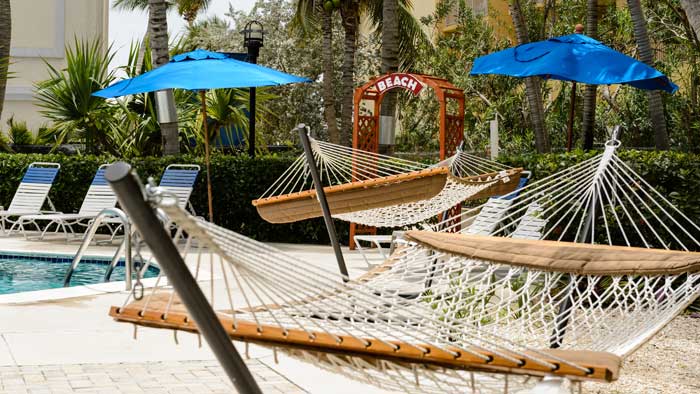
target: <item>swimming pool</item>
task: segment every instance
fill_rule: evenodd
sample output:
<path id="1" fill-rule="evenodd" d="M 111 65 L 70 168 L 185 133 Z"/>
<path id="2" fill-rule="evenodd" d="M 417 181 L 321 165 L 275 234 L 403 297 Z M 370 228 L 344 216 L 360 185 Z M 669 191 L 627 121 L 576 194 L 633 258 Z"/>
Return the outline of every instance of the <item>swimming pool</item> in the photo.
<path id="1" fill-rule="evenodd" d="M 66 272 L 72 262 L 73 256 L 67 255 L 58 255 L 31 253 L 7 252 L 0 252 L 0 294 L 7 294 L 56 288 L 62 288 Z M 105 272 L 110 262 L 110 258 L 104 257 L 84 256 L 71 279 L 70 286 L 75 286 L 102 283 Z M 122 260 L 112 273 L 110 281 L 119 281 L 124 280 L 124 264 Z M 147 278 L 157 276 L 159 271 L 157 267 L 149 267 L 148 272 L 143 276 Z"/>

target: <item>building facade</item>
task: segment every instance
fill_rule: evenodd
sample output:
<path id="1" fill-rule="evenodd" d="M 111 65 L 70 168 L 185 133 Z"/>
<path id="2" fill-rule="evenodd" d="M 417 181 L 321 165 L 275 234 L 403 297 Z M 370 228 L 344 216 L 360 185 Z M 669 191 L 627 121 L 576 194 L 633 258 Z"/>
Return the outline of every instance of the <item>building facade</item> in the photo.
<path id="1" fill-rule="evenodd" d="M 0 121 L 0 130 L 7 130 L 7 119 L 12 116 L 18 121 L 25 121 L 33 132 L 48 122 L 41 116 L 35 97 L 34 83 L 48 78 L 46 61 L 58 69 L 65 68 L 65 47 L 71 45 L 75 39 L 101 39 L 106 48 L 108 41 L 108 26 L 109 4 L 108 0 L 11 0 L 12 14 L 12 35 L 10 69 L 11 77 L 8 81 L 2 117 Z"/>

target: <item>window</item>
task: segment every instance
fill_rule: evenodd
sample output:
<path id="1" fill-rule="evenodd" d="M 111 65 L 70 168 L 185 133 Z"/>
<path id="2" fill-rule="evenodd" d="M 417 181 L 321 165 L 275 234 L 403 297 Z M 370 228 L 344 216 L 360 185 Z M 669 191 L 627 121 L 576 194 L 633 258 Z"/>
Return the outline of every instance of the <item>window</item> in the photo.
<path id="1" fill-rule="evenodd" d="M 488 0 L 463 0 L 466 7 L 472 11 L 473 15 L 480 16 L 486 16 L 488 13 Z M 449 27 L 458 24 L 459 9 L 461 1 L 457 0 L 453 6 L 452 9 L 445 18 L 445 27 Z"/>

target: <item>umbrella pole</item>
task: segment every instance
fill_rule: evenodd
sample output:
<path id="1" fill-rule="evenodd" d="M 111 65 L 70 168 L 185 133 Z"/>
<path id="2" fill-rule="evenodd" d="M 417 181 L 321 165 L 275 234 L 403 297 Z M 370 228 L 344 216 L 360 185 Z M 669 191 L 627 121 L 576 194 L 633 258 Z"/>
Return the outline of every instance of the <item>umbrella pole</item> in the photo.
<path id="1" fill-rule="evenodd" d="M 212 190 L 210 171 L 210 158 L 209 137 L 207 121 L 206 92 L 202 89 L 200 93 L 202 108 L 203 128 L 204 132 L 205 154 L 205 160 L 207 183 L 208 210 L 209 216 L 209 221 L 213 224 L 213 213 Z"/>
<path id="2" fill-rule="evenodd" d="M 567 139 L 567 152 L 570 152 L 572 150 L 573 136 L 573 124 L 575 112 L 576 92 L 576 88 L 577 84 L 575 81 L 572 83 L 571 102 L 568 124 Z"/>

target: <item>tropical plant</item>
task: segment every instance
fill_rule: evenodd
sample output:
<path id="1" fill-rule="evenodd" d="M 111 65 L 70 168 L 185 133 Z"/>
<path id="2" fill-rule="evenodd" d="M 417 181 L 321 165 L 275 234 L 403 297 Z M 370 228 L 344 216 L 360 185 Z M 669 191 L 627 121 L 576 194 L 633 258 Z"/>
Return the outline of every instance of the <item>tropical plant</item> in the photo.
<path id="1" fill-rule="evenodd" d="M 11 40 L 11 0 L 0 0 L 0 117 L 3 111 L 5 94 L 9 68 Z"/>
<path id="2" fill-rule="evenodd" d="M 12 115 L 7 122 L 8 127 L 9 125 L 8 135 L 9 139 L 13 144 L 18 145 L 30 145 L 34 143 L 34 138 L 25 121 L 15 121 Z"/>
<path id="3" fill-rule="evenodd" d="M 66 142 L 81 141 L 88 152 L 99 152 L 102 148 L 117 154 L 108 138 L 108 131 L 114 119 L 114 109 L 103 99 L 91 95 L 96 91 L 104 88 L 114 80 L 114 72 L 109 70 L 109 65 L 114 56 L 111 46 L 106 49 L 100 40 L 87 41 L 76 38 L 72 47 L 66 48 L 66 69 L 59 69 L 45 60 L 49 78 L 36 84 L 37 96 L 42 115 L 52 121 L 51 130 L 55 133 L 56 145 Z"/>
<path id="4" fill-rule="evenodd" d="M 329 6 L 327 2 L 317 2 L 314 0 L 297 0 L 294 16 L 292 23 L 292 27 L 304 37 L 310 37 L 318 30 L 313 22 L 313 18 L 308 17 L 311 15 L 321 14 L 321 30 L 323 47 L 328 49 L 322 51 L 322 69 L 323 73 L 322 84 L 323 109 L 329 140 L 333 143 L 340 144 L 340 133 L 337 115 L 337 103 L 334 92 L 335 74 L 333 39 L 333 28 L 334 6 Z"/>
<path id="5" fill-rule="evenodd" d="M 654 68 L 654 58 L 647 29 L 647 24 L 640 0 L 628 0 L 628 5 L 634 29 L 634 35 L 638 47 L 640 60 Z M 665 150 L 669 149 L 669 142 L 666 123 L 666 118 L 664 114 L 662 95 L 660 91 L 647 91 L 649 114 L 654 132 L 656 149 Z"/>
<path id="6" fill-rule="evenodd" d="M 183 17 L 190 27 L 192 26 L 196 18 L 200 11 L 205 11 L 208 7 L 210 3 L 210 0 L 178 0 L 176 2 L 179 15 Z"/>
<path id="7" fill-rule="evenodd" d="M 541 92 L 540 80 L 536 77 L 529 77 L 524 79 L 525 83 L 527 99 L 530 112 L 530 118 L 535 136 L 535 146 L 538 152 L 550 152 L 550 146 L 548 134 L 545 128 L 544 118 L 544 110 Z M 526 22 L 521 9 L 520 0 L 509 0 L 509 7 L 518 43 L 522 45 L 528 43 L 529 39 Z"/>
<path id="8" fill-rule="evenodd" d="M 383 0 L 342 0 L 340 1 L 326 1 L 322 2 L 324 10 L 328 12 L 339 11 L 344 34 L 343 38 L 342 79 L 340 98 L 340 121 L 339 126 L 341 143 L 350 145 L 352 137 L 353 100 L 355 81 L 357 74 L 357 58 L 360 20 L 365 16 L 367 21 L 377 28 L 378 33 L 382 31 L 383 17 Z M 399 57 L 401 66 L 409 68 L 415 58 L 415 48 L 418 43 L 430 43 L 420 25 L 411 12 L 412 4 L 411 0 L 399 0 L 397 11 L 399 38 Z M 316 20 L 318 7 L 297 7 L 298 12 L 295 16 L 297 20 Z"/>
<path id="9" fill-rule="evenodd" d="M 398 56 L 399 48 L 399 13 L 398 15 L 399 4 L 399 0 L 383 0 L 382 17 L 382 26 L 381 35 L 382 39 L 381 54 L 381 68 L 382 74 L 392 73 L 398 71 L 399 65 L 399 60 Z M 393 134 L 395 131 L 395 120 L 394 120 L 397 104 L 397 91 L 388 91 L 382 102 L 381 115 L 380 121 L 388 122 Z"/>
<path id="10" fill-rule="evenodd" d="M 597 85 L 586 85 L 583 100 L 583 113 L 582 128 L 584 139 L 583 146 L 585 150 L 589 150 L 593 148 L 595 125 L 596 102 L 597 94 Z M 598 38 L 598 19 L 599 7 L 598 0 L 587 0 L 586 35 L 593 38 Z"/>

